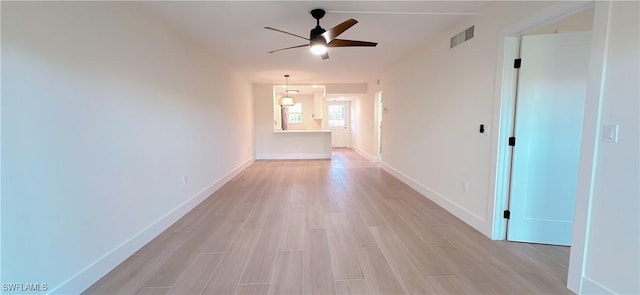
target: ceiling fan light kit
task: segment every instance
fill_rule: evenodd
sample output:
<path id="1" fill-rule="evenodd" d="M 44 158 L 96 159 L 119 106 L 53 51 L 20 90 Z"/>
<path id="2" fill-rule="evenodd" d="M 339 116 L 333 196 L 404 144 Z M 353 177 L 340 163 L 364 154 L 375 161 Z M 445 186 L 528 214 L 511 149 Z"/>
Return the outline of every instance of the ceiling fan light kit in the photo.
<path id="1" fill-rule="evenodd" d="M 321 55 L 327 53 L 328 49 L 327 50 L 327 45 L 325 39 L 320 36 L 316 36 L 310 43 L 310 50 L 313 54 L 317 55 Z"/>
<path id="2" fill-rule="evenodd" d="M 338 36 L 358 22 L 352 18 L 341 23 L 327 31 L 320 26 L 320 20 L 325 14 L 325 10 L 321 9 L 313 9 L 310 13 L 315 20 L 316 18 L 316 25 L 310 32 L 310 37 L 306 38 L 299 35 L 288 32 L 270 27 L 263 27 L 266 29 L 290 35 L 309 41 L 309 44 L 305 44 L 274 50 L 268 53 L 272 53 L 284 50 L 304 47 L 309 46 L 310 50 L 313 54 L 320 55 L 323 60 L 329 58 L 328 51 L 328 47 L 373 47 L 377 46 L 377 43 L 371 42 L 351 40 L 337 39 Z"/>

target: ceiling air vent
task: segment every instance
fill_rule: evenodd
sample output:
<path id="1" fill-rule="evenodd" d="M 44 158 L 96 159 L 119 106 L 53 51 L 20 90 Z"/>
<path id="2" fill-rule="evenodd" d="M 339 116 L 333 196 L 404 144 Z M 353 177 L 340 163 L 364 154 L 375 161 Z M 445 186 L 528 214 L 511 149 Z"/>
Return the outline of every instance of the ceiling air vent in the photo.
<path id="1" fill-rule="evenodd" d="M 474 27 L 476 26 L 471 26 L 465 30 L 452 37 L 451 36 L 450 44 L 450 48 L 453 48 L 460 44 L 473 38 L 474 36 Z"/>

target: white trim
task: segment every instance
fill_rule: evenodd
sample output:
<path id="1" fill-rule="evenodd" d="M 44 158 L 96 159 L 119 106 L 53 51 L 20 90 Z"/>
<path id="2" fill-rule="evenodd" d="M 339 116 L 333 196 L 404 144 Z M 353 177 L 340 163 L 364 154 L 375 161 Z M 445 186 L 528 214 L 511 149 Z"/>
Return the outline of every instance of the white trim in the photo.
<path id="1" fill-rule="evenodd" d="M 607 294 L 619 294 L 609 289 L 603 285 L 592 279 L 586 276 L 584 276 L 582 281 L 581 288 L 581 292 L 578 294 L 596 294 L 600 295 Z"/>
<path id="2" fill-rule="evenodd" d="M 567 287 L 572 291 L 579 294 L 582 292 L 583 281 L 585 274 L 585 262 L 588 249 L 588 231 L 590 224 L 591 203 L 596 169 L 597 152 L 599 147 L 602 95 L 605 76 L 605 69 L 611 2 L 596 2 L 594 15 L 588 80 L 585 104 L 582 140 L 581 145 L 577 191 L 573 226 L 572 241 L 567 280 Z M 586 118 L 595 118 L 590 121 Z"/>
<path id="3" fill-rule="evenodd" d="M 256 157 L 257 160 L 290 160 L 313 159 L 331 159 L 331 153 L 327 154 L 257 154 Z"/>
<path id="4" fill-rule="evenodd" d="M 133 236 L 68 279 L 56 287 L 52 289 L 50 293 L 57 294 L 79 294 L 85 290 L 133 254 L 206 199 L 226 183 L 253 163 L 255 159 L 251 158 L 245 161 L 225 175 L 194 195 L 190 198 Z"/>
<path id="5" fill-rule="evenodd" d="M 498 54 L 504 58 L 498 60 L 496 85 L 496 89 L 500 89 L 500 100 L 496 100 L 494 104 L 494 114 L 500 114 L 493 117 L 493 126 L 498 126 L 497 131 L 492 133 L 491 148 L 492 155 L 496 155 L 496 160 L 491 162 L 490 184 L 495 184 L 490 190 L 489 196 L 496 196 L 492 203 L 490 197 L 487 211 L 492 213 L 491 217 L 498 214 L 507 208 L 509 189 L 510 167 L 512 149 L 506 144 L 509 136 L 513 133 L 513 125 L 515 104 L 516 80 L 517 74 L 511 65 L 511 61 L 519 56 L 520 37 L 509 37 L 499 38 L 504 40 L 504 47 L 498 46 L 502 52 Z M 505 238 L 506 234 L 506 221 L 502 218 L 494 218 L 490 237 L 495 240 L 500 240 Z"/>
<path id="6" fill-rule="evenodd" d="M 417 181 L 382 161 L 380 167 L 384 170 L 397 178 L 427 198 L 434 202 L 466 223 L 486 235 L 488 235 L 490 230 L 486 227 L 487 220 L 474 214 L 463 207 L 451 201 L 432 189 L 421 184 Z"/>
<path id="7" fill-rule="evenodd" d="M 356 146 L 352 146 L 351 148 L 359 154 L 368 160 L 374 163 L 378 163 L 379 161 L 378 157 L 373 156 Z"/>

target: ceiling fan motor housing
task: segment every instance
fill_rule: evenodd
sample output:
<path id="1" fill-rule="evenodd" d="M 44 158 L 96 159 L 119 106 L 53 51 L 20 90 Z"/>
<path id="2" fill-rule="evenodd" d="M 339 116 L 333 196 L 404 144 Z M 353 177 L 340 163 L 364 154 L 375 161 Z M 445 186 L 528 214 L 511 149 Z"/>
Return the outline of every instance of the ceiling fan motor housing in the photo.
<path id="1" fill-rule="evenodd" d="M 327 31 L 319 26 L 314 27 L 316 28 L 311 29 L 310 34 L 310 38 L 308 39 L 314 39 L 314 37 L 318 36 L 326 32 Z"/>

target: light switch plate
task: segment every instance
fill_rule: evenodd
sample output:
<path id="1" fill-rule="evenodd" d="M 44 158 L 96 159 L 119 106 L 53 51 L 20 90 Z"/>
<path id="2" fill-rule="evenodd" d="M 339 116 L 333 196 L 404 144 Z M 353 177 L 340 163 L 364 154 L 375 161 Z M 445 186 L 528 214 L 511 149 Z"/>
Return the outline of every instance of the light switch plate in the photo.
<path id="1" fill-rule="evenodd" d="M 603 142 L 616 143 L 618 142 L 618 124 L 605 124 L 603 128 Z"/>

